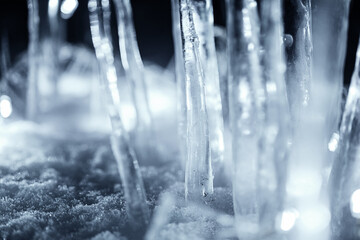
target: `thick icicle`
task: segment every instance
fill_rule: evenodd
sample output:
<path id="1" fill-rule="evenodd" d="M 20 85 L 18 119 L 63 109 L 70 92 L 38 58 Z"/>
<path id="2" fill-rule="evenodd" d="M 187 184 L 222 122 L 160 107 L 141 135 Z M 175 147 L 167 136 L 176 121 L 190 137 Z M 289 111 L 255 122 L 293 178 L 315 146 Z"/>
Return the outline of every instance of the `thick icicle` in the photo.
<path id="1" fill-rule="evenodd" d="M 332 189 L 332 206 L 333 216 L 332 223 L 333 227 L 334 239 L 355 239 L 359 237 L 353 230 L 359 228 L 356 226 L 356 219 L 360 218 L 356 210 L 350 213 L 355 217 L 355 219 L 349 216 L 349 210 L 353 210 L 350 205 L 352 195 L 355 191 L 360 189 L 360 175 L 357 170 L 360 168 L 359 154 L 360 138 L 359 139 L 360 125 L 360 44 L 359 40 L 355 69 L 352 77 L 348 95 L 340 129 L 340 142 L 336 160 L 335 160 L 331 175 Z M 358 208 L 360 202 L 353 202 L 355 203 Z"/>
<path id="2" fill-rule="evenodd" d="M 124 129 L 120 115 L 120 98 L 117 83 L 117 77 L 114 63 L 114 59 L 112 47 L 109 37 L 110 12 L 108 0 L 90 0 L 88 5 L 90 13 L 91 32 L 93 42 L 100 67 L 101 74 L 101 78 L 105 87 L 108 104 L 108 110 L 113 130 L 111 138 L 112 149 L 117 162 L 125 194 L 127 210 L 130 217 L 134 224 L 147 224 L 149 217 L 149 211 L 146 202 L 146 196 L 138 163 L 133 150 L 129 145 L 128 136 Z"/>
<path id="3" fill-rule="evenodd" d="M 261 144 L 262 148 L 259 166 L 259 193 L 261 222 L 261 231 L 265 234 L 269 232 L 275 232 L 275 224 L 276 216 L 283 209 L 283 205 L 285 193 L 286 173 L 286 169 L 288 152 L 288 143 L 290 135 L 290 116 L 285 83 L 285 70 L 284 49 L 281 40 L 283 33 L 282 10 L 282 0 L 269 0 L 262 2 L 261 9 L 261 23 L 263 38 L 264 53 L 263 58 L 265 83 L 266 85 L 265 121 L 264 134 Z"/>
<path id="4" fill-rule="evenodd" d="M 187 120 L 187 157 L 185 179 L 185 195 L 186 199 L 198 199 L 202 196 L 205 197 L 213 192 L 213 180 L 210 151 L 208 122 L 204 84 L 204 76 L 202 63 L 200 53 L 200 44 L 198 35 L 195 28 L 194 17 L 194 10 L 189 0 L 179 0 L 180 20 L 184 63 L 186 82 L 186 98 Z"/>
<path id="5" fill-rule="evenodd" d="M 294 37 L 294 43 L 291 57 L 287 58 L 291 60 L 288 66 L 288 76 L 287 82 L 291 113 L 296 123 L 299 121 L 299 117 L 302 113 L 304 108 L 309 104 L 311 82 L 312 70 L 312 44 L 311 11 L 311 0 L 293 0 L 292 3 L 294 6 L 296 14 L 294 14 L 295 22 L 297 28 Z"/>
<path id="6" fill-rule="evenodd" d="M 38 0 L 27 0 L 29 14 L 28 17 L 29 38 L 28 57 L 28 79 L 26 107 L 26 117 L 30 120 L 35 120 L 37 116 L 38 112 L 39 98 L 38 94 L 39 62 L 40 43 L 39 42 L 39 13 Z"/>
<path id="7" fill-rule="evenodd" d="M 318 96 L 318 101 L 322 101 L 324 107 L 321 114 L 325 117 L 324 123 L 322 125 L 327 141 L 337 142 L 339 123 L 341 119 L 341 110 L 343 87 L 343 81 L 344 65 L 346 45 L 348 22 L 350 0 L 319 0 L 314 2 L 314 9 L 318 9 L 313 15 L 313 30 L 314 50 L 313 70 L 314 80 L 312 83 L 312 91 L 316 91 L 313 96 Z M 324 160 L 326 175 L 324 173 L 326 180 L 332 166 L 335 155 L 336 146 L 334 144 L 334 148 L 330 147 L 330 151 L 328 155 Z M 324 146 L 326 149 L 328 146 Z"/>
<path id="8" fill-rule="evenodd" d="M 172 10 L 173 38 L 175 54 L 175 64 L 177 88 L 177 109 L 178 113 L 177 117 L 178 125 L 178 130 L 179 146 L 181 162 L 185 169 L 187 155 L 186 134 L 186 120 L 187 116 L 186 103 L 186 92 L 185 77 L 184 62 L 182 52 L 183 47 L 181 37 L 180 23 L 179 0 L 172 0 L 171 3 Z"/>
<path id="9" fill-rule="evenodd" d="M 224 124 L 222 114 L 221 94 L 220 93 L 219 76 L 216 53 L 214 36 L 213 19 L 213 15 L 212 0 L 193 0 L 188 1 L 191 6 L 193 13 L 194 27 L 199 40 L 199 49 L 201 64 L 203 70 L 204 76 L 205 92 L 206 106 L 208 114 L 209 136 L 210 141 L 211 159 L 213 163 L 222 162 L 224 153 Z"/>
<path id="10" fill-rule="evenodd" d="M 152 119 L 149 106 L 147 90 L 144 77 L 144 68 L 138 47 L 136 37 L 132 16 L 132 10 L 130 0 L 113 0 L 115 4 L 118 27 L 119 45 L 120 51 L 121 63 L 125 71 L 126 78 L 130 80 L 133 99 L 136 111 L 137 130 L 143 131 L 151 129 Z"/>
<path id="11" fill-rule="evenodd" d="M 251 0 L 227 0 L 228 56 L 229 91 L 230 117 L 230 123 L 232 135 L 232 155 L 234 172 L 233 183 L 233 187 L 234 209 L 238 232 L 240 238 L 253 236 L 258 232 L 259 210 L 259 204 L 257 195 L 258 183 L 258 175 L 257 171 L 259 156 L 259 145 L 262 132 L 264 125 L 264 106 L 265 94 L 264 87 L 261 75 L 261 69 L 259 55 L 259 22 L 257 12 L 257 5 L 255 1 Z"/>
<path id="12" fill-rule="evenodd" d="M 211 156 L 213 162 L 223 162 L 224 142 L 223 138 L 224 131 L 220 90 L 219 83 L 219 77 L 214 39 L 212 3 L 208 0 L 203 0 L 201 1 L 188 1 L 193 12 L 194 28 L 197 34 L 199 41 L 199 53 L 204 75 L 206 105 L 208 113 L 209 132 Z M 179 131 L 181 137 L 184 127 L 184 119 L 186 115 L 183 110 L 185 109 L 185 95 L 184 91 L 185 87 L 182 59 L 181 52 L 182 47 L 179 28 L 179 14 L 177 10 L 178 6 L 174 0 L 172 3 L 174 24 L 173 31 L 174 43 L 175 47 L 176 67 L 178 83 L 179 105 Z"/>

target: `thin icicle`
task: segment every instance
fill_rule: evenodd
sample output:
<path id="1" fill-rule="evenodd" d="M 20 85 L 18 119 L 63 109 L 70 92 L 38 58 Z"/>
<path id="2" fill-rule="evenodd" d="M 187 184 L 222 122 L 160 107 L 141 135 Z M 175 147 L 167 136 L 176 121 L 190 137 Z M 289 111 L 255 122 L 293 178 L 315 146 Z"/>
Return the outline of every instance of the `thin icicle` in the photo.
<path id="1" fill-rule="evenodd" d="M 186 121 L 187 117 L 186 102 L 186 92 L 185 77 L 184 62 L 182 52 L 183 47 L 182 45 L 180 25 L 180 18 L 179 5 L 178 0 L 171 0 L 172 13 L 172 17 L 173 29 L 172 27 L 173 34 L 173 38 L 175 54 L 175 68 L 176 72 L 177 92 L 177 108 L 178 116 L 177 114 L 178 128 L 179 146 L 181 162 L 185 169 L 187 155 L 186 134 Z"/>
<path id="2" fill-rule="evenodd" d="M 117 83 L 117 77 L 114 63 L 114 59 L 112 47 L 109 37 L 110 12 L 108 0 L 90 0 L 88 5 L 90 13 L 91 32 L 93 42 L 100 67 L 101 74 L 101 78 L 105 87 L 108 104 L 108 110 L 113 130 L 111 138 L 111 143 L 113 152 L 118 165 L 119 171 L 125 194 L 127 211 L 133 224 L 138 224 L 143 225 L 148 223 L 149 217 L 149 211 L 146 202 L 146 196 L 140 171 L 134 151 L 129 145 L 127 133 L 124 129 L 120 115 L 120 100 Z"/>
<path id="3" fill-rule="evenodd" d="M 39 42 L 39 13 L 38 0 L 27 0 L 29 14 L 28 15 L 29 40 L 28 55 L 28 79 L 26 107 L 26 117 L 30 120 L 36 120 L 38 112 L 39 98 L 38 94 L 39 62 L 40 43 Z"/>
<path id="4" fill-rule="evenodd" d="M 296 14 L 295 22 L 297 27 L 294 38 L 293 53 L 292 60 L 289 66 L 289 72 L 287 81 L 291 112 L 295 122 L 299 122 L 299 118 L 303 113 L 304 109 L 309 105 L 312 70 L 312 26 L 311 1 L 309 0 L 301 1 L 303 0 L 294 0 L 293 3 L 295 8 Z"/>
<path id="5" fill-rule="evenodd" d="M 332 189 L 332 201 L 333 217 L 332 222 L 336 239 L 342 239 L 344 233 L 349 232 L 348 226 L 343 225 L 342 223 L 350 220 L 344 219 L 349 217 L 348 215 L 344 215 L 344 211 L 348 211 L 348 209 L 352 193 L 360 188 L 359 180 L 360 176 L 357 172 L 360 166 L 359 155 L 360 140 L 359 136 L 360 128 L 360 52 L 360 40 L 359 42 L 355 66 L 344 111 L 340 128 L 340 142 L 336 160 L 335 160 L 331 175 Z M 352 237 L 348 237 L 345 239 L 355 238 L 358 236 L 353 236 Z"/>
<path id="6" fill-rule="evenodd" d="M 62 32 L 60 30 L 61 26 L 60 21 L 60 7 L 59 0 L 49 0 L 48 5 L 48 11 L 49 33 L 49 49 L 44 50 L 44 54 L 46 57 L 47 64 L 49 64 L 50 72 L 48 76 L 46 76 L 50 78 L 53 85 L 53 93 L 52 97 L 55 98 L 57 97 L 58 93 L 57 85 L 59 73 L 59 54 L 61 43 Z"/>
<path id="7" fill-rule="evenodd" d="M 132 16 L 132 10 L 130 0 L 113 0 L 115 4 L 118 27 L 119 45 L 120 51 L 121 63 L 125 71 L 126 78 L 130 80 L 132 94 L 137 116 L 137 129 L 141 131 L 151 129 L 152 119 L 148 99 L 147 88 L 145 83 L 144 68 L 138 47 Z"/>
<path id="8" fill-rule="evenodd" d="M 3 34 L 1 37 L 0 56 L 0 74 L 1 80 L 0 78 L 1 83 L 0 88 L 0 94 L 4 94 L 7 92 L 8 86 L 8 73 L 10 65 L 10 61 L 9 46 L 8 38 L 6 34 Z"/>
<path id="9" fill-rule="evenodd" d="M 257 5 L 255 1 L 249 0 L 227 0 L 227 6 L 228 16 L 227 20 L 228 36 L 228 58 L 230 121 L 232 136 L 232 155 L 234 172 L 233 181 L 233 189 L 234 209 L 239 237 L 254 236 L 258 230 L 259 213 L 257 168 L 259 163 L 259 145 L 262 132 L 264 125 L 264 107 L 265 95 L 264 86 L 261 75 L 261 69 L 259 55 L 259 21 L 257 13 Z"/>
<path id="10" fill-rule="evenodd" d="M 199 38 L 196 32 L 194 20 L 194 11 L 189 0 L 180 0 L 179 3 L 182 43 L 186 82 L 186 98 L 187 120 L 187 158 L 185 176 L 185 198 L 193 200 L 198 199 L 202 196 L 205 197 L 213 192 L 213 180 L 210 151 L 208 122 L 204 84 L 204 76 L 200 54 Z"/>

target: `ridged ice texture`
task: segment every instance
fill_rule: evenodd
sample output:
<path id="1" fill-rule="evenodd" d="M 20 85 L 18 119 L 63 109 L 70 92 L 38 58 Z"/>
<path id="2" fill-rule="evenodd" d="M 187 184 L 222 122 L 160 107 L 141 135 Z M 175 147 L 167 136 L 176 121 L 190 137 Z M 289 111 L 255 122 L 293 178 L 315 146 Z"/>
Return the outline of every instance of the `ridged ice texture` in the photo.
<path id="1" fill-rule="evenodd" d="M 297 123 L 299 121 L 299 117 L 302 113 L 304 108 L 309 105 L 312 70 L 312 41 L 311 0 L 294 0 L 293 3 L 295 7 L 296 16 L 294 14 L 295 22 L 298 27 L 295 33 L 294 40 L 292 61 L 289 64 L 289 71 L 287 83 L 291 110 L 294 119 Z"/>
<path id="2" fill-rule="evenodd" d="M 201 196 L 205 197 L 213 192 L 213 180 L 209 140 L 209 129 L 205 95 L 204 76 L 203 68 L 200 53 L 200 46 L 199 37 L 196 31 L 195 26 L 194 17 L 195 13 L 190 0 L 180 0 L 179 3 L 181 32 L 182 40 L 184 64 L 186 83 L 186 90 L 187 128 L 187 156 L 185 176 L 185 199 L 198 200 Z"/>
<path id="3" fill-rule="evenodd" d="M 284 49 L 281 40 L 283 33 L 282 8 L 282 0 L 269 0 L 262 2 L 261 9 L 261 25 L 262 29 L 264 53 L 263 57 L 264 73 L 266 88 L 265 117 L 265 124 L 261 146 L 261 155 L 259 165 L 259 191 L 261 223 L 261 229 L 263 232 L 274 231 L 276 216 L 283 208 L 285 192 L 286 174 L 286 169 L 288 153 L 288 143 L 290 136 L 290 114 L 286 91 L 285 78 L 285 64 Z"/>
<path id="4" fill-rule="evenodd" d="M 224 157 L 224 125 L 222 113 L 222 107 L 220 89 L 219 76 L 216 52 L 215 45 L 213 23 L 214 25 L 213 14 L 212 0 L 191 0 L 189 2 L 193 11 L 194 27 L 199 40 L 199 50 L 202 68 L 203 68 L 205 89 L 206 106 L 208 114 L 209 134 L 210 141 L 211 159 L 213 163 L 218 162 L 222 162 Z"/>
<path id="5" fill-rule="evenodd" d="M 132 16 L 132 10 L 130 0 L 113 0 L 115 5 L 117 20 L 121 63 L 125 71 L 126 78 L 130 81 L 132 94 L 137 116 L 136 121 L 137 130 L 143 131 L 146 129 L 151 129 L 152 120 L 149 105 L 146 85 L 144 80 L 144 68 L 138 47 Z"/>
<path id="6" fill-rule="evenodd" d="M 259 31 L 260 26 L 257 11 L 257 5 L 255 1 L 249 0 L 227 0 L 227 6 L 228 50 L 230 122 L 232 137 L 232 155 L 234 172 L 233 181 L 233 189 L 234 209 L 239 237 L 253 236 L 257 231 L 259 216 L 259 204 L 257 195 L 258 183 L 259 146 L 262 132 L 264 127 L 264 110 L 265 92 L 261 72 L 259 53 Z"/>
<path id="7" fill-rule="evenodd" d="M 348 221 L 353 218 L 349 215 L 351 194 L 356 190 L 360 188 L 360 175 L 358 171 L 360 167 L 359 155 L 360 139 L 359 133 L 360 131 L 360 43 L 359 41 L 355 69 L 352 77 L 345 108 L 342 118 L 340 129 L 340 141 L 337 156 L 334 163 L 331 175 L 332 191 L 331 198 L 332 196 L 332 210 L 333 214 L 332 225 L 335 239 L 355 239 L 360 236 L 355 235 L 355 229 L 348 229 L 350 225 Z M 342 234 L 350 234 L 347 236 Z"/>
<path id="8" fill-rule="evenodd" d="M 26 103 L 26 117 L 30 120 L 35 120 L 37 116 L 38 112 L 38 102 L 39 98 L 38 96 L 39 60 L 40 62 L 39 55 L 40 50 L 39 39 L 39 13 L 38 0 L 27 0 L 28 8 L 28 21 L 29 35 L 28 58 L 28 81 Z"/>
<path id="9" fill-rule="evenodd" d="M 148 223 L 149 217 L 149 211 L 146 202 L 146 196 L 138 163 L 134 152 L 129 143 L 128 136 L 124 129 L 120 115 L 120 100 L 117 83 L 117 77 L 114 63 L 114 59 L 112 47 L 109 36 L 110 12 L 108 0 L 90 0 L 88 5 L 90 13 L 90 20 L 92 39 L 95 49 L 97 58 L 100 66 L 101 76 L 105 90 L 105 94 L 108 101 L 108 111 L 112 126 L 111 144 L 114 155 L 117 162 L 121 179 L 125 194 L 127 210 L 129 217 L 133 224 L 143 225 Z"/>
<path id="10" fill-rule="evenodd" d="M 182 45 L 180 24 L 179 0 L 171 0 L 172 16 L 172 26 L 175 57 L 175 69 L 177 88 L 177 112 L 178 132 L 179 146 L 181 163 L 185 168 L 187 156 L 186 133 L 186 121 L 187 117 L 186 102 L 186 96 L 185 73 L 183 56 L 182 51 L 183 46 Z"/>

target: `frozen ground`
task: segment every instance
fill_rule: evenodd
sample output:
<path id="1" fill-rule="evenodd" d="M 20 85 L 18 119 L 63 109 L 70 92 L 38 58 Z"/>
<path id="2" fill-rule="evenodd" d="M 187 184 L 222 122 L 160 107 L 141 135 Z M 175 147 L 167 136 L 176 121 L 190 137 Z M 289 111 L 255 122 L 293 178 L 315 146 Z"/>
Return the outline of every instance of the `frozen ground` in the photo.
<path id="1" fill-rule="evenodd" d="M 7 128 L 6 133 L 2 132 L 0 159 L 0 229 L 1 239 L 141 239 L 145 233 L 146 229 L 134 229 L 129 225 L 125 209 L 123 192 L 115 160 L 112 155 L 107 135 L 87 136 L 78 136 L 72 140 L 51 134 L 45 129 L 39 131 L 39 126 L 24 122 L 19 122 Z M 220 188 L 215 189 L 215 194 L 208 204 L 217 210 L 201 209 L 195 205 L 184 206 L 183 200 L 183 173 L 175 161 L 169 161 L 155 167 L 151 166 L 143 167 L 142 170 L 149 206 L 152 211 L 161 207 L 158 200 L 160 193 L 167 189 L 176 200 L 170 208 L 166 210 L 169 214 L 168 219 L 156 234 L 158 239 L 205 239 L 218 238 L 224 223 L 231 225 L 231 218 L 225 214 L 232 211 L 230 191 Z M 220 216 L 216 211 L 222 212 Z"/>

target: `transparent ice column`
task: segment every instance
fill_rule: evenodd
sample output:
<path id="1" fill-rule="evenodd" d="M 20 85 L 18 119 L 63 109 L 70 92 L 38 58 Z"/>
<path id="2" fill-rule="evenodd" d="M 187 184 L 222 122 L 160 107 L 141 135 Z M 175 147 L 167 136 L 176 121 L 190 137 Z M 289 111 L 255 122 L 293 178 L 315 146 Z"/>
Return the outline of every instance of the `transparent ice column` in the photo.
<path id="1" fill-rule="evenodd" d="M 199 39 L 199 53 L 204 75 L 205 93 L 206 105 L 208 114 L 209 134 L 210 141 L 211 159 L 213 163 L 219 162 L 223 162 L 224 146 L 224 141 L 223 137 L 224 133 L 224 125 L 222 113 L 222 108 L 219 78 L 219 74 L 216 51 L 215 47 L 214 30 L 213 23 L 214 25 L 212 2 L 211 0 L 191 0 L 193 1 L 188 1 L 191 6 L 193 13 L 194 27 Z"/>
<path id="2" fill-rule="evenodd" d="M 178 133 L 180 159 L 183 166 L 185 168 L 187 156 L 186 133 L 186 121 L 187 117 L 186 102 L 186 95 L 185 74 L 184 63 L 182 51 L 183 48 L 182 43 L 180 25 L 180 14 L 179 9 L 180 5 L 178 0 L 171 0 L 172 14 L 172 26 L 175 57 L 175 69 L 177 89 L 177 111 Z"/>
<path id="3" fill-rule="evenodd" d="M 326 172 L 324 178 L 327 179 L 329 173 L 332 165 L 336 143 L 339 136 L 338 131 L 339 123 L 341 119 L 341 109 L 342 101 L 344 64 L 347 41 L 347 35 L 349 8 L 350 0 L 320 0 L 313 3 L 314 7 L 318 11 L 314 11 L 313 18 L 314 62 L 313 73 L 314 79 L 312 84 L 315 92 L 314 97 L 318 96 L 318 100 L 323 102 L 324 108 L 321 113 L 325 118 L 323 126 L 325 136 L 329 142 L 330 151 L 324 162 Z"/>
<path id="4" fill-rule="evenodd" d="M 39 98 L 38 89 L 39 67 L 40 62 L 39 55 L 40 50 L 39 35 L 39 13 L 38 0 L 27 0 L 29 14 L 28 15 L 29 40 L 28 55 L 28 79 L 27 94 L 26 105 L 27 103 L 26 111 L 26 115 L 29 120 L 35 120 L 37 116 L 39 109 Z"/>
<path id="5" fill-rule="evenodd" d="M 60 17 L 60 4 L 59 0 L 49 0 L 45 1 L 33 0 L 28 0 L 28 10 L 29 44 L 28 53 L 29 63 L 27 107 L 27 118 L 33 121 L 39 113 L 47 111 L 55 105 L 57 93 L 57 85 L 59 73 L 59 53 L 63 40 L 63 30 L 64 24 Z"/>
<path id="6" fill-rule="evenodd" d="M 287 87 L 292 116 L 295 122 L 299 122 L 299 117 L 302 113 L 309 103 L 311 82 L 312 70 L 312 47 L 312 23 L 311 0 L 294 0 L 288 2 L 292 4 L 293 12 L 291 18 L 288 22 L 293 24 L 292 28 L 295 28 L 294 35 L 294 43 L 291 48 L 288 58 Z"/>
<path id="7" fill-rule="evenodd" d="M 192 15 L 193 26 L 199 42 L 198 45 L 199 59 L 204 77 L 205 92 L 206 106 L 208 114 L 209 134 L 211 156 L 212 162 L 223 162 L 224 146 L 224 126 L 222 114 L 222 109 L 218 68 L 217 61 L 214 37 L 213 22 L 213 15 L 212 2 L 209 0 L 200 0 L 202 1 L 188 0 L 187 3 Z M 180 105 L 179 103 L 180 112 L 182 112 L 184 101 L 184 97 L 180 97 L 185 95 L 183 89 L 185 89 L 184 81 L 180 79 L 183 78 L 182 69 L 181 65 L 178 64 L 184 61 L 179 56 L 179 52 L 182 46 L 181 41 L 179 41 L 181 34 L 178 30 L 179 28 L 179 15 L 176 11 L 178 7 L 175 0 L 172 2 L 173 12 L 174 26 L 173 30 L 176 60 L 177 75 L 178 81 L 179 97 Z M 184 129 L 182 117 L 179 118 L 180 122 L 179 130 Z"/>
<path id="8" fill-rule="evenodd" d="M 180 0 L 176 2 L 179 4 L 182 47 L 185 73 L 186 105 L 187 114 L 186 117 L 187 135 L 186 139 L 187 145 L 187 156 L 185 176 L 185 195 L 186 199 L 195 200 L 201 199 L 201 197 L 205 197 L 213 192 L 213 180 L 211 160 L 211 152 L 209 138 L 209 127 L 207 109 L 205 94 L 205 81 L 204 68 L 201 56 L 201 48 L 198 34 L 195 23 L 196 13 L 191 0 Z"/>
<path id="9" fill-rule="evenodd" d="M 132 10 L 130 0 L 113 0 L 115 6 L 116 12 L 118 31 L 121 64 L 125 72 L 125 77 L 130 81 L 134 105 L 135 107 L 137 116 L 136 121 L 137 130 L 142 131 L 151 129 L 151 114 L 149 106 L 147 90 L 145 82 L 144 68 L 138 47 L 132 16 Z"/>
<path id="10" fill-rule="evenodd" d="M 332 192 L 331 196 L 332 212 L 332 230 L 334 239 L 358 239 L 360 235 L 358 231 L 360 215 L 360 175 L 358 171 L 360 166 L 359 156 L 360 138 L 359 139 L 360 128 L 360 45 L 359 41 L 355 66 L 350 86 L 340 128 L 340 138 L 337 156 L 334 163 L 331 174 Z"/>
<path id="11" fill-rule="evenodd" d="M 264 127 L 264 113 L 265 92 L 259 53 L 260 48 L 259 37 L 260 25 L 257 12 L 257 5 L 255 1 L 249 0 L 227 0 L 227 7 L 228 68 L 230 124 L 232 136 L 232 156 L 234 173 L 233 178 L 233 195 L 235 216 L 239 238 L 252 238 L 258 233 L 259 225 L 258 176 L 258 169 L 260 153 L 259 145 Z"/>
<path id="12" fill-rule="evenodd" d="M 90 0 L 88 5 L 90 14 L 90 20 L 92 39 L 100 68 L 102 83 L 105 90 L 105 94 L 108 104 L 108 111 L 112 126 L 111 144 L 114 156 L 117 162 L 121 179 L 125 194 L 127 211 L 131 222 L 136 225 L 143 225 L 148 223 L 149 217 L 149 211 L 146 202 L 146 196 L 139 166 L 134 152 L 129 143 L 128 135 L 124 129 L 120 115 L 120 98 L 117 84 L 118 80 L 114 63 L 114 56 L 109 34 L 110 26 L 110 8 L 108 0 Z"/>
<path id="13" fill-rule="evenodd" d="M 263 56 L 264 74 L 266 90 L 265 115 L 265 124 L 261 146 L 260 159 L 258 167 L 259 188 L 260 226 L 263 235 L 276 232 L 276 225 L 277 215 L 283 210 L 284 204 L 286 177 L 286 169 L 289 149 L 288 145 L 290 138 L 290 114 L 286 91 L 285 76 L 286 64 L 285 66 L 284 46 L 281 41 L 283 34 L 282 0 L 268 0 L 261 3 L 261 16 L 262 40 L 264 52 Z"/>

